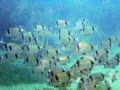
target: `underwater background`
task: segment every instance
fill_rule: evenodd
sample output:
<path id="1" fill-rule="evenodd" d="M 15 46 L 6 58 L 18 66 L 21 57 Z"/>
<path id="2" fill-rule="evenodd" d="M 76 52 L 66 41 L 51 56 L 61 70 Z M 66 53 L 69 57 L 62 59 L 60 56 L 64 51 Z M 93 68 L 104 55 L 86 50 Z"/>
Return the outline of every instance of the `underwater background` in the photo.
<path id="1" fill-rule="evenodd" d="M 6 30 L 11 27 L 17 27 L 25 29 L 23 30 L 27 32 L 29 31 L 32 32 L 34 31 L 35 24 L 36 25 L 40 24 L 49 28 L 54 27 L 57 20 L 64 20 L 68 22 L 70 22 L 70 24 L 74 25 L 76 21 L 80 18 L 84 18 L 85 19 L 91 23 L 96 27 L 99 29 L 94 37 L 85 37 L 85 41 L 86 40 L 91 43 L 96 45 L 97 44 L 101 41 L 106 39 L 111 36 L 119 36 L 120 34 L 120 5 L 120 1 L 118 0 L 0 0 L 0 38 L 5 42 L 10 42 L 13 40 L 10 38 L 5 36 Z M 37 78 L 32 76 L 31 73 L 31 67 L 28 67 L 23 64 L 24 60 L 19 59 L 13 62 L 0 62 L 0 90 L 57 90 L 57 88 L 55 89 L 54 87 L 47 85 L 44 78 Z M 98 65 L 94 67 L 93 72 L 97 72 L 97 71 L 105 73 L 110 70 L 120 70 L 120 66 L 119 65 L 114 68 L 104 69 L 103 66 Z M 120 90 L 120 85 L 119 87 L 120 82 L 120 78 L 118 77 L 116 81 L 114 82 L 112 86 L 112 90 Z M 115 47 L 112 48 L 111 53 L 112 51 L 111 57 L 120 52 L 120 47 L 116 48 L 116 47 L 120 40 L 118 38 L 118 42 L 117 42 Z M 72 85 L 76 88 L 72 87 L 65 90 L 77 90 L 75 85 Z M 48 42 L 51 44 L 52 40 Z M 100 38 L 95 38 L 97 36 Z M 93 38 L 95 39 L 89 40 L 92 38 Z M 5 53 L 1 51 L 0 53 Z M 43 89 L 43 88 L 47 88 L 48 89 Z M 103 90 L 105 89 L 101 89 L 99 90 Z M 119 76 L 120 76 L 120 75 L 118 72 Z"/>

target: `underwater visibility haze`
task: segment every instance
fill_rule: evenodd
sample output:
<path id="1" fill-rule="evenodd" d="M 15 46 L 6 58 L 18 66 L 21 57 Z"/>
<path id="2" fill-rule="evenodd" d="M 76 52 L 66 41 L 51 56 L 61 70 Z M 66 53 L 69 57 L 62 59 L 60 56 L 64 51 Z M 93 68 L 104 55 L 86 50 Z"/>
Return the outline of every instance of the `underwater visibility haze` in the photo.
<path id="1" fill-rule="evenodd" d="M 0 0 L 0 90 L 120 90 L 120 64 L 119 66 L 120 58 L 120 11 L 120 0 Z"/>

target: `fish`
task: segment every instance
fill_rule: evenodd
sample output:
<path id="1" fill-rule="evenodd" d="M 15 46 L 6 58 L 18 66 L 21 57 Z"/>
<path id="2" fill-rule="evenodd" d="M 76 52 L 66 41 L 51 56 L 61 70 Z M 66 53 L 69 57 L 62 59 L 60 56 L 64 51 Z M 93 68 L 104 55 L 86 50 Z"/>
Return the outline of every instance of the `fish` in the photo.
<path id="1" fill-rule="evenodd" d="M 44 38 L 44 37 L 48 38 L 47 37 L 52 34 L 51 33 L 50 29 L 49 29 L 46 27 L 44 27 L 44 29 L 40 31 L 36 31 L 32 34 L 35 36 Z"/>
<path id="2" fill-rule="evenodd" d="M 107 72 L 106 71 L 105 77 L 107 80 L 108 81 L 110 82 L 108 83 L 112 83 L 118 79 L 118 71 L 116 70 L 111 70 Z"/>
<path id="3" fill-rule="evenodd" d="M 62 73 L 57 73 L 59 74 L 55 75 L 55 77 L 52 77 L 54 78 L 50 80 L 50 84 L 55 87 L 64 87 L 68 86 L 68 85 L 70 81 L 70 75 L 65 72 L 60 72 Z"/>
<path id="4" fill-rule="evenodd" d="M 6 53 L 8 54 L 4 54 L 4 55 L 0 57 L 2 60 L 13 61 L 17 60 L 18 59 L 18 55 L 16 54 L 10 53 Z"/>
<path id="5" fill-rule="evenodd" d="M 70 42 L 70 39 L 68 35 L 60 35 L 58 39 L 57 44 L 61 44 L 66 45 Z"/>
<path id="6" fill-rule="evenodd" d="M 116 68 L 114 67 L 119 65 L 119 61 L 117 59 L 113 58 L 111 59 L 109 59 L 104 66 L 106 68 Z"/>
<path id="7" fill-rule="evenodd" d="M 79 41 L 79 39 L 74 37 L 70 35 L 68 36 L 69 38 L 69 43 L 67 44 L 75 44 L 75 41 Z"/>
<path id="8" fill-rule="evenodd" d="M 42 60 L 48 60 L 50 63 L 50 68 L 55 68 L 56 66 L 56 62 L 55 64 L 56 58 L 54 57 L 48 56 L 44 56 L 43 55 Z"/>
<path id="9" fill-rule="evenodd" d="M 60 30 L 56 33 L 59 35 L 70 35 L 70 31 L 68 29 L 62 28 L 63 29 L 58 29 Z"/>
<path id="10" fill-rule="evenodd" d="M 10 52 L 15 53 L 23 53 L 23 47 L 20 45 L 17 44 L 9 47 Z"/>
<path id="11" fill-rule="evenodd" d="M 34 36 L 38 36 L 39 38 L 39 36 L 43 37 L 46 36 L 46 37 L 50 35 L 51 34 L 50 29 L 47 28 L 47 27 L 40 25 L 36 25 L 35 27 L 35 31 L 33 33 Z"/>
<path id="12" fill-rule="evenodd" d="M 40 31 L 40 35 L 43 37 L 47 37 L 46 38 L 50 35 L 51 35 L 50 29 L 49 29 L 46 27 L 44 27 L 44 29 L 41 33 Z"/>
<path id="13" fill-rule="evenodd" d="M 96 50 L 93 56 L 98 57 L 104 57 L 108 56 L 109 51 L 105 49 L 100 49 Z"/>
<path id="14" fill-rule="evenodd" d="M 92 62 L 94 63 L 96 60 L 96 58 L 92 56 L 88 55 L 84 55 L 86 56 L 81 57 L 81 59 L 88 59 Z"/>
<path id="15" fill-rule="evenodd" d="M 78 68 L 83 72 L 81 73 L 88 74 L 89 72 L 89 70 L 90 72 L 93 67 L 93 64 L 95 64 L 88 59 L 80 59 L 77 61 L 76 62 L 71 68 Z"/>
<path id="16" fill-rule="evenodd" d="M 102 41 L 101 44 L 101 48 L 106 49 L 110 49 L 111 47 L 111 45 L 109 41 Z"/>
<path id="17" fill-rule="evenodd" d="M 54 46 L 47 44 L 49 43 L 45 43 L 44 48 L 46 50 L 54 48 L 52 47 Z"/>
<path id="18" fill-rule="evenodd" d="M 72 53 L 75 51 L 75 49 L 74 51 L 75 45 L 73 44 L 66 44 L 68 45 L 63 45 L 62 48 L 62 50 Z"/>
<path id="19" fill-rule="evenodd" d="M 81 87 L 80 90 L 97 90 L 96 85 L 93 83 L 84 83 L 86 84 L 81 84 L 80 87 Z"/>
<path id="20" fill-rule="evenodd" d="M 58 50 L 57 50 L 53 48 L 52 49 L 48 49 L 46 52 L 48 56 L 54 57 L 58 54 Z"/>
<path id="21" fill-rule="evenodd" d="M 42 59 L 41 61 L 40 59 L 38 66 L 39 66 L 45 69 L 46 70 L 48 70 L 51 66 L 51 62 L 50 61 L 46 59 Z"/>
<path id="22" fill-rule="evenodd" d="M 39 46 L 40 48 L 44 48 L 45 44 L 45 41 L 43 39 L 35 38 L 35 44 Z"/>
<path id="23" fill-rule="evenodd" d="M 79 67 L 81 70 L 82 71 L 87 70 L 91 70 L 93 68 L 93 64 L 95 64 L 88 59 L 80 59 L 79 62 Z"/>
<path id="24" fill-rule="evenodd" d="M 87 87 L 88 90 L 97 90 L 96 85 L 93 83 L 89 83 Z"/>
<path id="25" fill-rule="evenodd" d="M 81 84 L 88 83 L 88 76 L 86 75 L 82 75 L 79 82 Z"/>
<path id="26" fill-rule="evenodd" d="M 116 54 L 114 58 L 120 61 L 120 52 Z"/>
<path id="27" fill-rule="evenodd" d="M 84 54 L 91 53 L 93 48 L 95 48 L 93 46 L 85 42 L 79 42 L 76 47 L 75 49 L 76 49 L 78 54 Z"/>
<path id="28" fill-rule="evenodd" d="M 26 54 L 30 55 L 34 55 L 38 53 L 40 51 L 40 47 L 38 45 L 34 44 L 29 44 L 31 45 L 26 46 L 24 49 L 26 53 Z"/>
<path id="29" fill-rule="evenodd" d="M 84 26 L 82 32 L 84 33 L 81 35 L 87 36 L 93 34 L 96 29 L 94 27 L 90 26 Z"/>
<path id="30" fill-rule="evenodd" d="M 73 36 L 69 35 L 61 35 L 57 38 L 59 39 L 54 43 L 59 44 L 65 45 L 70 44 L 74 44 L 75 41 L 78 41 L 78 38 L 74 38 Z"/>
<path id="31" fill-rule="evenodd" d="M 75 25 L 74 30 L 78 30 L 78 31 L 83 29 L 84 23 L 85 23 L 85 19 L 81 18 L 75 23 Z"/>
<path id="32" fill-rule="evenodd" d="M 36 39 L 34 38 L 38 38 L 34 36 L 33 33 L 29 32 L 27 32 L 23 34 L 23 41 L 22 39 L 23 43 L 22 42 L 23 46 L 25 44 L 26 45 L 31 44 L 35 44 L 36 43 Z"/>
<path id="33" fill-rule="evenodd" d="M 41 58 L 43 59 L 41 60 L 49 60 L 52 64 L 52 62 L 56 61 L 56 58 L 47 56 L 45 56 Z"/>
<path id="34" fill-rule="evenodd" d="M 19 34 L 12 37 L 14 38 L 11 40 L 22 41 L 23 39 L 23 34 Z"/>
<path id="35" fill-rule="evenodd" d="M 27 42 L 27 44 L 31 42 L 32 40 L 30 36 L 24 35 L 23 38 L 22 42 L 23 40 L 23 44 L 26 44 Z"/>
<path id="36" fill-rule="evenodd" d="M 93 82 L 90 81 L 90 77 L 92 77 L 92 76 L 89 76 L 89 77 L 87 75 L 84 75 L 81 77 L 79 84 L 78 84 L 78 90 L 80 89 L 80 90 L 97 90 L 96 84 Z M 99 81 L 97 83 L 98 83 L 104 79 L 101 77 L 102 76 L 97 73 L 98 75 L 95 75 L 93 77 L 95 81 L 95 79 Z M 96 77 L 98 76 L 99 78 Z M 93 75 L 93 74 L 92 74 Z M 95 78 L 94 77 L 95 77 Z"/>
<path id="37" fill-rule="evenodd" d="M 63 28 L 67 26 L 68 22 L 67 22 L 63 20 L 59 20 L 55 22 L 57 23 L 56 24 L 57 28 Z"/>
<path id="38" fill-rule="evenodd" d="M 2 49 L 3 47 L 3 49 L 8 51 L 9 47 L 15 45 L 16 45 L 16 43 L 8 42 L 9 43 L 4 43 Z"/>
<path id="39" fill-rule="evenodd" d="M 78 68 L 72 68 L 67 72 L 70 74 L 70 78 L 73 79 L 77 79 L 77 78 L 82 76 L 83 75 L 81 70 Z"/>
<path id="40" fill-rule="evenodd" d="M 108 62 L 108 56 L 104 56 L 106 57 L 99 57 L 98 60 L 99 64 L 103 65 L 106 64 L 107 60 Z"/>
<path id="41" fill-rule="evenodd" d="M 78 84 L 78 89 L 87 90 L 88 86 L 88 76 L 86 75 L 82 75 L 80 80 Z"/>
<path id="42" fill-rule="evenodd" d="M 117 40 L 119 38 L 115 36 L 110 36 L 108 39 L 108 40 L 112 46 Z"/>
<path id="43" fill-rule="evenodd" d="M 58 56 L 57 61 L 58 63 L 56 64 L 60 65 L 64 65 L 70 61 L 70 57 L 65 55 L 61 56 Z"/>
<path id="44" fill-rule="evenodd" d="M 104 81 L 106 88 L 106 90 L 112 90 L 111 85 L 107 80 Z"/>
<path id="45" fill-rule="evenodd" d="M 23 59 L 27 58 L 27 56 L 24 52 L 22 53 L 18 53 L 17 55 L 19 59 Z"/>
<path id="46" fill-rule="evenodd" d="M 14 43 L 6 43 L 3 45 L 3 49 L 7 51 L 8 52 L 14 53 L 15 54 L 19 53 L 23 53 L 23 47 L 21 45 Z"/>
<path id="47" fill-rule="evenodd" d="M 105 76 L 103 75 L 105 74 L 99 73 L 93 73 L 95 74 L 91 74 L 88 79 L 89 82 L 91 83 L 91 82 L 95 84 L 97 84 L 101 81 L 103 81 Z"/>
<path id="48" fill-rule="evenodd" d="M 42 25 L 35 25 L 35 29 L 37 29 L 33 32 L 35 33 L 39 31 L 39 32 L 44 30 L 44 26 Z"/>
<path id="49" fill-rule="evenodd" d="M 14 36 L 21 34 L 21 31 L 22 33 L 23 29 L 21 29 L 15 27 L 11 27 L 13 28 L 9 28 L 6 32 L 6 35 L 5 36 L 13 37 Z"/>
<path id="50" fill-rule="evenodd" d="M 39 64 L 39 60 L 34 56 L 29 56 L 31 57 L 26 57 L 28 58 L 24 59 L 24 64 L 28 66 L 33 67 L 37 66 Z"/>
<path id="51" fill-rule="evenodd" d="M 47 72 L 43 67 L 39 66 L 35 66 L 32 71 L 32 76 L 39 78 L 43 77 L 41 78 L 47 78 Z"/>
<path id="52" fill-rule="evenodd" d="M 57 73 L 66 72 L 61 68 L 52 68 L 48 70 L 48 75 L 50 80 L 51 79 L 54 77 L 55 77 L 55 75 L 59 74 Z"/>

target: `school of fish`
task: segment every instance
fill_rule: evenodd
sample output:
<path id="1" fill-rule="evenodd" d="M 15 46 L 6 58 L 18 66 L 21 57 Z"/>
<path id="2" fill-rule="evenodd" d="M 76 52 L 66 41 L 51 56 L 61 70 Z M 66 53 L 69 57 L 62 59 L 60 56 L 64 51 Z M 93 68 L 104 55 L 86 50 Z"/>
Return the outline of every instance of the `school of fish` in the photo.
<path id="1" fill-rule="evenodd" d="M 48 79 L 48 84 L 53 86 L 57 88 L 63 88 L 63 90 L 71 85 L 72 82 L 78 78 L 80 78 L 79 81 L 77 89 L 80 90 L 96 90 L 97 84 L 101 82 L 101 81 L 104 82 L 105 86 L 106 86 L 106 90 L 111 90 L 111 85 L 117 78 L 118 71 L 110 71 L 105 74 L 101 73 L 95 73 L 91 74 L 92 68 L 96 65 L 103 65 L 105 69 L 106 68 L 114 68 L 119 65 L 120 59 L 120 52 L 113 57 L 115 58 L 109 58 L 108 54 L 111 54 L 110 49 L 112 48 L 119 38 L 119 37 L 115 36 L 111 36 L 105 41 L 100 41 L 100 43 L 97 47 L 92 45 L 85 41 L 80 37 L 84 36 L 88 36 L 93 34 L 98 30 L 94 27 L 86 24 L 86 20 L 82 18 L 81 18 L 73 25 L 75 26 L 71 29 L 67 28 L 68 27 L 70 23 L 63 20 L 60 20 L 56 21 L 55 25 L 55 29 L 50 28 L 50 29 L 45 26 L 39 25 L 35 25 L 34 30 L 30 32 L 31 31 L 28 32 L 24 30 L 17 27 L 12 27 L 7 30 L 6 31 L 6 35 L 4 36 L 12 38 L 13 42 L 5 42 L 1 41 L 2 47 L 2 52 L 5 52 L 4 53 L 0 58 L 1 61 L 13 61 L 19 59 L 24 59 L 24 64 L 29 67 L 34 67 L 31 71 L 32 75 L 39 78 L 43 77 L 47 79 Z M 67 68 L 63 68 L 69 63 L 72 62 L 72 65 Z M 104 79 L 109 76 L 109 81 Z M 118 47 L 119 49 L 119 44 Z"/>

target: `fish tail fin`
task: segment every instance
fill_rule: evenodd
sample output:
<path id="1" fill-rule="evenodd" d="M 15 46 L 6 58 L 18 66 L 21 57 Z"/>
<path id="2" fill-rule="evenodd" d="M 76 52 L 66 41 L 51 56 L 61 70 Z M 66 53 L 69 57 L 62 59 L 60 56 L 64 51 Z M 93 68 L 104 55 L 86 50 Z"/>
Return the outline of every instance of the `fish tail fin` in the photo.
<path id="1" fill-rule="evenodd" d="M 4 39 L 3 41 L 3 36 L 0 41 L 1 44 L 5 44 Z"/>

